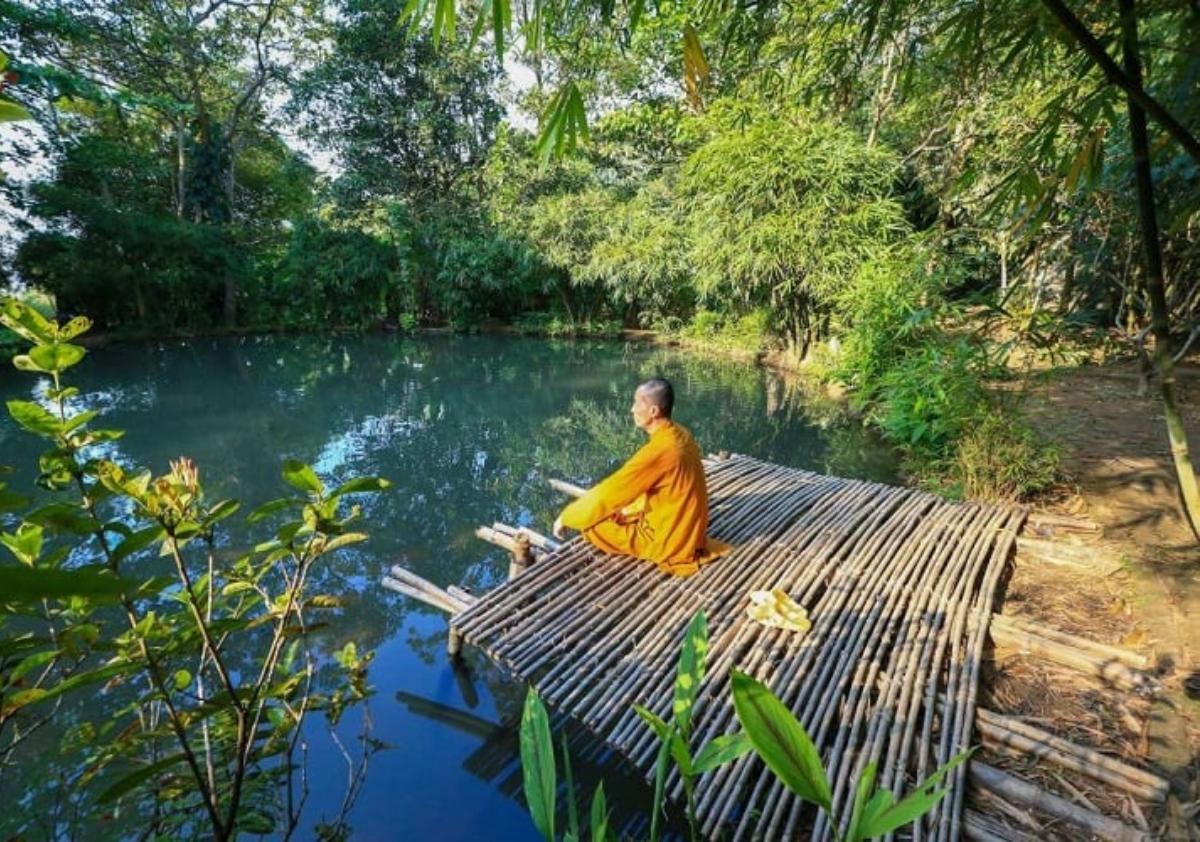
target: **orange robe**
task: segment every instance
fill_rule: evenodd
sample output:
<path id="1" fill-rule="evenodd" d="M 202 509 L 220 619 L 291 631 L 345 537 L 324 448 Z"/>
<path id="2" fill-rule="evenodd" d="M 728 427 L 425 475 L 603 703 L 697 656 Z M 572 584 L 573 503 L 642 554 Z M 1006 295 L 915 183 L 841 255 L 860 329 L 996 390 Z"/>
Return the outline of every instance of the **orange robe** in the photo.
<path id="1" fill-rule="evenodd" d="M 646 444 L 619 469 L 566 507 L 561 514 L 562 525 L 581 531 L 588 541 L 605 552 L 630 556 L 655 562 L 662 570 L 679 575 L 690 575 L 698 570 L 699 565 L 728 550 L 728 546 L 706 538 L 708 522 L 708 504 L 706 484 L 699 448 L 691 434 L 681 425 L 669 421 L 654 430 Z"/>

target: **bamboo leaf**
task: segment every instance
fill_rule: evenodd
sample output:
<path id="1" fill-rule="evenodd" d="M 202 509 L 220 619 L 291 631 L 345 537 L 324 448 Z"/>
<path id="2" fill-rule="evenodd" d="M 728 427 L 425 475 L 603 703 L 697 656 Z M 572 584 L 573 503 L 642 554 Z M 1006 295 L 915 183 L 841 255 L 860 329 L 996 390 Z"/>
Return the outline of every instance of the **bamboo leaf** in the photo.
<path id="1" fill-rule="evenodd" d="M 553 746 L 548 717 L 544 706 L 534 690 L 530 689 L 525 700 L 520 729 L 520 749 L 525 797 L 536 828 L 547 842 L 555 842 L 555 820 L 556 775 Z"/>
<path id="2" fill-rule="evenodd" d="M 731 677 L 735 710 L 756 752 L 777 777 L 797 796 L 819 806 L 830 813 L 832 809 L 829 783 L 821 764 L 820 755 L 811 739 L 794 716 L 768 688 L 749 676 L 737 670 L 732 670 Z"/>

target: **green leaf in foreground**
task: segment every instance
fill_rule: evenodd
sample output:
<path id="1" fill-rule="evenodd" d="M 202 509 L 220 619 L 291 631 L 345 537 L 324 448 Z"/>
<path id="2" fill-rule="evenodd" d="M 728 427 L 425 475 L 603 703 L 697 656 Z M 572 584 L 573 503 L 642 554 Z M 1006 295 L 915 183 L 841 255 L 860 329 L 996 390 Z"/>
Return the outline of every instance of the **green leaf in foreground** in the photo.
<path id="1" fill-rule="evenodd" d="M 685 739 L 690 736 L 691 714 L 699 688 L 704 679 L 708 638 L 706 617 L 703 611 L 698 611 L 693 617 L 686 631 L 680 655 L 675 685 L 672 712 L 677 726 Z"/>
<path id="2" fill-rule="evenodd" d="M 544 839 L 551 842 L 555 839 L 555 815 L 556 777 L 554 750 L 547 712 L 536 692 L 531 689 L 526 698 L 523 711 L 520 732 L 520 749 L 525 797 L 535 826 Z"/>
<path id="3" fill-rule="evenodd" d="M 590 835 L 593 842 L 605 842 L 608 838 L 608 814 L 602 781 L 597 784 L 590 810 Z"/>
<path id="4" fill-rule="evenodd" d="M 707 743 L 701 750 L 696 757 L 693 764 L 693 772 L 698 775 L 703 774 L 736 759 L 752 749 L 752 745 L 747 735 L 743 732 L 717 737 Z"/>
<path id="5" fill-rule="evenodd" d="M 777 777 L 797 796 L 819 806 L 827 812 L 832 811 L 830 787 L 817 750 L 810 737 L 786 706 L 764 685 L 742 672 L 733 669 L 731 676 L 735 710 L 756 752 Z"/>
<path id="6" fill-rule="evenodd" d="M 304 463 L 293 459 L 289 459 L 284 462 L 282 476 L 287 483 L 302 491 L 318 494 L 323 493 L 324 486 L 311 467 Z"/>
<path id="7" fill-rule="evenodd" d="M 79 596 L 114 602 L 122 593 L 135 591 L 135 585 L 114 575 L 107 568 L 90 566 L 67 570 L 0 565 L 0 602 L 25 604 L 38 602 L 43 599 L 62 599 Z"/>
<path id="8" fill-rule="evenodd" d="M 874 764 L 869 765 L 864 771 L 855 798 L 855 811 L 846 838 L 850 842 L 858 842 L 888 834 L 925 814 L 938 804 L 949 790 L 938 786 L 949 772 L 969 758 L 974 750 L 968 750 L 956 756 L 937 770 L 898 803 L 894 803 L 894 797 L 891 791 L 884 789 L 877 791 L 860 807 L 860 800 L 873 784 L 875 773 Z"/>

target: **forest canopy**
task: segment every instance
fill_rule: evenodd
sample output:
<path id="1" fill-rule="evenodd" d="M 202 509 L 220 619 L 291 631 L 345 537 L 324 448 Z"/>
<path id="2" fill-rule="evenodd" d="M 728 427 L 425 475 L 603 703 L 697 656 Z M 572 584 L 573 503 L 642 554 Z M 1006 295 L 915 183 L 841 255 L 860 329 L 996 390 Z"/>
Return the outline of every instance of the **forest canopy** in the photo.
<path id="1" fill-rule="evenodd" d="M 1200 95 L 1200 11 L 1193 2 L 1148 2 L 1074 8 L 1057 0 L 997 4 L 948 2 L 563 4 L 552 0 L 364 0 L 148 3 L 137 0 L 5 2 L 0 45 L 9 60 L 4 96 L 35 119 L 8 131 L 4 167 L 28 175 L 2 183 L 12 219 L 6 277 L 51 292 L 63 314 L 87 314 L 103 331 L 120 335 L 221 330 L 512 326 L 537 333 L 609 333 L 628 327 L 777 353 L 849 385 L 869 417 L 911 453 L 952 463 L 962 432 L 1011 409 L 989 384 L 1010 375 L 1012 353 L 1084 355 L 1098 347 L 1151 357 L 1171 416 L 1171 367 L 1189 348 L 1200 300 Z M 1042 462 L 1030 475 L 977 493 L 1022 494 L 1054 473 Z M 945 393 L 905 394 L 905 385 L 937 377 Z M 1024 430 L 1004 445 L 1032 448 Z"/>

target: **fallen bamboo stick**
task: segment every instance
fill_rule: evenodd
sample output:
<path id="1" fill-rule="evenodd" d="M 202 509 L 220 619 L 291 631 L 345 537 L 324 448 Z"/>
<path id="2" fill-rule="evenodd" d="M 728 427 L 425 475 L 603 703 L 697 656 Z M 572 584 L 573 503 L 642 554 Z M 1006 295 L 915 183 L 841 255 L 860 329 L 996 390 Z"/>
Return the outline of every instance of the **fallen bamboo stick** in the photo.
<path id="1" fill-rule="evenodd" d="M 549 485 L 556 490 L 568 496 L 575 498 L 582 497 L 586 492 L 585 488 L 569 482 L 554 478 L 548 480 Z"/>
<path id="2" fill-rule="evenodd" d="M 1135 786 L 1145 793 L 1146 800 L 1163 801 L 1169 790 L 1169 781 L 1151 772 L 1136 767 L 1091 748 L 1070 741 L 1017 719 L 982 708 L 977 708 L 977 726 L 981 735 L 993 737 L 1011 745 L 1018 745 L 1021 741 L 1035 743 L 1038 749 L 1024 749 L 1026 753 L 1045 758 L 1120 788 L 1132 794 L 1138 794 L 1130 785 Z M 1068 762 L 1059 762 L 1068 758 Z"/>
<path id="3" fill-rule="evenodd" d="M 973 784 L 1018 804 L 1022 804 L 1110 842 L 1145 842 L 1150 838 L 1143 831 L 1106 816 L 1079 806 L 991 766 L 972 760 L 968 765 L 968 775 Z"/>
<path id="4" fill-rule="evenodd" d="M 965 838 L 971 842 L 1036 842 L 1036 837 L 1002 824 L 987 815 L 967 808 L 964 812 L 964 825 Z"/>
<path id="5" fill-rule="evenodd" d="M 1057 532 L 1102 533 L 1102 526 L 1093 521 L 1043 512 L 1034 512 L 1029 515 L 1025 527 L 1026 531 L 1031 531 L 1041 534 L 1053 534 Z"/>
<path id="6" fill-rule="evenodd" d="M 1014 562 L 1020 564 L 1032 561 L 1066 567 L 1096 575 L 1108 576 L 1122 569 L 1122 563 L 1110 555 L 1105 554 L 1095 547 L 1069 544 L 1021 536 L 1017 540 L 1017 554 Z"/>
<path id="7" fill-rule="evenodd" d="M 413 587 L 406 583 L 388 576 L 384 576 L 381 581 L 382 586 L 393 591 L 410 597 L 416 600 L 453 615 L 462 610 L 456 602 L 443 601 L 433 597 L 421 589 Z"/>
<path id="8" fill-rule="evenodd" d="M 1149 659 L 1145 656 L 1128 649 L 1098 642 L 1055 629 L 1045 625 L 1019 617 L 1000 614 L 995 614 L 990 620 L 992 628 L 1007 627 L 1029 633 L 1064 646 L 1074 648 L 1099 660 L 1112 659 L 1119 661 L 1139 670 L 1145 670 L 1149 665 Z"/>
<path id="9" fill-rule="evenodd" d="M 471 593 L 455 585 L 449 585 L 446 589 L 448 594 L 469 606 L 473 604 L 479 600 L 479 596 Z"/>
<path id="10" fill-rule="evenodd" d="M 390 575 L 385 577 L 385 585 L 394 590 L 399 590 L 386 583 L 391 582 L 398 582 L 406 586 L 407 590 L 403 592 L 413 591 L 409 595 L 454 614 L 464 610 L 468 607 L 467 603 L 455 597 L 443 589 L 414 573 L 399 565 L 393 565 L 390 569 Z"/>
<path id="11" fill-rule="evenodd" d="M 1078 671 L 1122 689 L 1150 694 L 1157 693 L 1157 683 L 1153 677 L 1114 658 L 1101 658 L 1084 651 L 1010 625 L 990 623 L 989 632 L 993 642 L 997 647 L 1013 649 L 1023 654 L 1029 654 Z"/>

